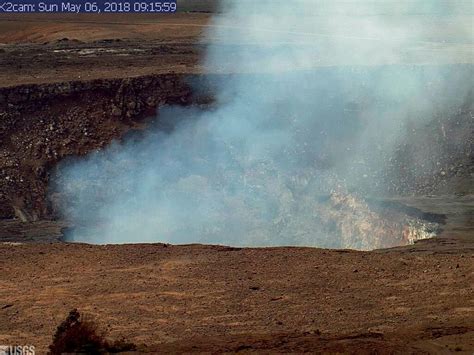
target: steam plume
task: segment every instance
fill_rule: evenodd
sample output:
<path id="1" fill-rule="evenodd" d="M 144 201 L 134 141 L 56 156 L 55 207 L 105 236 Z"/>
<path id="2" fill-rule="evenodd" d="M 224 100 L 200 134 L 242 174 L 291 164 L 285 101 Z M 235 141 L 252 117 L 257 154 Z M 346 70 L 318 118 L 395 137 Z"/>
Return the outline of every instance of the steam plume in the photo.
<path id="1" fill-rule="evenodd" d="M 77 225 L 70 239 L 99 243 L 143 242 L 206 243 L 233 245 L 304 245 L 347 248 L 344 238 L 321 228 L 322 215 L 316 203 L 329 194 L 353 192 L 364 195 L 396 191 L 398 182 L 386 174 L 396 162 L 396 149 L 403 141 L 408 129 L 419 130 L 436 116 L 448 119 L 451 111 L 470 101 L 467 75 L 472 75 L 472 34 L 469 30 L 470 2 L 419 1 L 353 2 L 327 1 L 225 1 L 221 13 L 215 17 L 207 35 L 209 43 L 205 64 L 210 72 L 231 73 L 217 84 L 217 107 L 207 110 L 166 107 L 160 109 L 159 120 L 171 123 L 175 128 L 169 134 L 152 127 L 146 134 L 111 146 L 80 161 L 61 165 L 57 178 L 58 190 L 66 199 L 64 214 Z M 411 159 L 404 168 L 417 174 L 426 171 L 417 167 L 426 162 L 428 171 L 437 161 L 437 151 L 431 149 Z M 432 23 L 445 23 L 443 30 Z"/>

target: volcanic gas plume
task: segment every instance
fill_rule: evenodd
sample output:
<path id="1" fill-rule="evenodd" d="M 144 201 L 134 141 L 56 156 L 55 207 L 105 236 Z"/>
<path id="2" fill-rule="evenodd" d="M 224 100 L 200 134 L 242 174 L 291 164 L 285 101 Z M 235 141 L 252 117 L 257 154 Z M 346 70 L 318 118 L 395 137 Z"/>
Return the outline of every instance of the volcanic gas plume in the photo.
<path id="1" fill-rule="evenodd" d="M 471 85 L 465 76 L 473 73 L 469 57 L 441 49 L 424 22 L 411 20 L 410 13 L 424 11 L 434 16 L 453 18 L 469 8 L 469 2 L 414 1 L 410 2 L 263 1 L 229 1 L 214 18 L 205 39 L 209 44 L 204 64 L 208 72 L 222 74 L 214 77 L 216 104 L 210 109 L 161 107 L 156 122 L 146 133 L 133 135 L 83 159 L 61 164 L 54 184 L 64 200 L 64 215 L 76 225 L 68 237 L 72 240 L 102 243 L 156 242 L 240 245 L 299 245 L 369 249 L 389 245 L 393 242 L 380 242 L 382 237 L 402 243 L 416 235 L 427 237 L 434 235 L 435 226 L 403 217 L 388 222 L 382 212 L 369 208 L 363 198 L 396 190 L 398 184 L 389 173 L 397 163 L 397 148 L 405 143 L 406 131 L 423 130 L 437 113 L 438 121 L 450 118 L 449 113 L 465 103 Z M 413 178 L 436 165 L 438 152 L 434 146 L 404 162 L 403 168 L 414 173 Z M 160 129 L 164 123 L 174 128 L 166 132 Z M 470 42 L 469 29 L 460 29 Z"/>

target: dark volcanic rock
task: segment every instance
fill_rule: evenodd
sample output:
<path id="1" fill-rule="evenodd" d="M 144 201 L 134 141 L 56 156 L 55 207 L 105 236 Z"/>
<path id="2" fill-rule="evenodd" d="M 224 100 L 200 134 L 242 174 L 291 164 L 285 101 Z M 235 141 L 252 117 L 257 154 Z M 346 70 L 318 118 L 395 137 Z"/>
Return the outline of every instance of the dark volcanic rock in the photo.
<path id="1" fill-rule="evenodd" d="M 8 218 L 17 217 L 21 219 L 34 220 L 50 216 L 45 198 L 50 169 L 62 158 L 73 155 L 84 155 L 108 144 L 114 139 L 118 139 L 128 130 L 141 128 L 143 119 L 155 115 L 158 107 L 165 104 L 192 104 L 191 88 L 186 82 L 183 75 L 164 74 L 160 75 L 120 79 L 81 81 L 36 85 L 28 85 L 0 88 L 0 218 Z"/>

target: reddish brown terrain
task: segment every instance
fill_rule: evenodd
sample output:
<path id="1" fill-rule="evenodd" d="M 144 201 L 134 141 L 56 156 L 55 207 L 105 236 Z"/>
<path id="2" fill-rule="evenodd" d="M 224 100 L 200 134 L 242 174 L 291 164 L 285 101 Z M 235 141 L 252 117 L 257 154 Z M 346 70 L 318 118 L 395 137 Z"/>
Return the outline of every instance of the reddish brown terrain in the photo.
<path id="1" fill-rule="evenodd" d="M 78 244 L 54 244 L 0 245 L 0 256 L 2 260 L 0 299 L 0 343 L 35 344 L 42 353 L 50 343 L 55 329 L 73 307 L 93 316 L 111 339 L 123 338 L 136 344 L 141 351 L 178 352 L 201 351 L 220 352 L 303 351 L 409 353 L 447 353 L 455 351 L 470 354 L 474 349 L 474 243 L 441 239 L 436 242 L 426 242 L 400 249 L 374 252 L 339 251 L 305 248 L 238 249 L 208 246 L 124 245 L 95 246 Z"/>
<path id="2" fill-rule="evenodd" d="M 0 17 L 0 211 L 0 344 L 33 344 L 41 354 L 45 352 L 59 323 L 75 308 L 93 317 L 111 340 L 123 338 L 135 344 L 143 352 L 232 352 L 431 353 L 474 353 L 474 233 L 471 156 L 437 180 L 438 196 L 393 196 L 386 200 L 443 217 L 442 231 L 439 237 L 404 247 L 367 252 L 297 248 L 236 249 L 221 246 L 121 245 L 96 246 L 60 242 L 68 222 L 57 220 L 55 195 L 49 196 L 48 186 L 56 164 L 66 157 L 82 156 L 124 136 L 128 131 L 145 129 L 149 120 L 165 104 L 212 105 L 212 89 L 194 92 L 193 85 L 206 80 L 200 63 L 206 43 L 201 38 L 210 19 L 208 14 L 179 14 L 175 16 L 101 17 L 100 21 L 93 17 Z M 447 134 L 456 132 L 456 122 L 472 119 L 472 102 L 468 102 L 455 113 Z M 442 190 L 447 181 L 456 183 L 455 191 Z M 424 61 L 427 52 L 417 49 Z M 446 52 L 459 50 L 452 45 Z M 446 37 L 451 29 L 444 27 Z"/>
<path id="3" fill-rule="evenodd" d="M 202 50 L 199 39 L 206 29 L 210 16 L 205 14 L 177 14 L 172 16 L 162 15 L 147 16 L 143 15 L 120 15 L 95 17 L 90 15 L 66 16 L 68 15 L 54 16 L 22 15 L 20 17 L 0 15 L 0 65 L 7 70 L 2 70 L 0 74 L 0 87 L 23 84 L 61 82 L 76 80 L 86 80 L 131 77 L 164 73 L 199 73 L 199 56 Z"/>
<path id="4" fill-rule="evenodd" d="M 18 218 L 32 221 L 52 215 L 47 209 L 45 197 L 49 171 L 62 157 L 74 155 L 82 155 L 121 137 L 127 130 L 143 128 L 142 119 L 156 115 L 157 106 L 168 104 L 186 104 L 208 102 L 208 98 L 191 98 L 190 77 L 200 82 L 199 64 L 202 48 L 197 42 L 210 16 L 197 14 L 181 15 L 172 16 L 138 16 L 101 18 L 100 24 L 94 16 L 73 18 L 67 16 L 49 18 L 29 16 L 20 18 L 12 16 L 0 18 L 0 66 L 5 69 L 0 72 L 0 181 L 0 218 Z"/>

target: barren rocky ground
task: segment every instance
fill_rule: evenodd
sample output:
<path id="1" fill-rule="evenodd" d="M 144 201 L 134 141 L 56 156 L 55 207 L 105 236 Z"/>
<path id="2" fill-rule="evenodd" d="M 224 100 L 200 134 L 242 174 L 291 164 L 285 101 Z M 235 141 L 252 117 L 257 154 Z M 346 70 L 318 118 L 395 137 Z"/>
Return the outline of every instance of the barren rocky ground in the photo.
<path id="1" fill-rule="evenodd" d="M 472 148 L 460 160 L 446 156 L 433 180 L 422 182 L 409 194 L 383 198 L 446 218 L 440 237 L 405 247 L 369 252 L 343 251 L 302 248 L 239 249 L 217 246 L 123 245 L 95 246 L 60 242 L 66 222 L 55 219 L 55 195 L 47 199 L 50 176 L 57 163 L 68 157 L 81 156 L 100 148 L 130 131 L 144 129 L 162 104 L 212 105 L 212 90 L 194 93 L 193 84 L 204 81 L 200 62 L 205 44 L 199 38 L 204 32 L 210 16 L 205 14 L 180 14 L 173 17 L 115 17 L 99 21 L 92 17 L 70 18 L 0 17 L 0 238 L 0 344 L 35 344 L 40 354 L 46 350 L 56 327 L 73 307 L 92 316 L 111 339 L 124 338 L 135 343 L 141 351 L 283 352 L 302 351 L 408 353 L 472 353 L 474 349 L 474 277 Z M 456 137 L 463 134 L 472 140 L 473 134 L 464 128 L 472 119 L 472 97 L 460 98 L 460 109 L 452 113 L 448 127 L 430 125 L 428 129 L 450 153 L 456 150 Z M 456 55 L 466 64 L 466 44 L 447 41 L 446 62 Z M 407 54 L 408 59 L 425 63 L 432 48 L 427 46 Z M 432 24 L 448 38 L 455 24 Z M 436 186 L 435 191 L 428 191 L 425 186 Z"/>
<path id="2" fill-rule="evenodd" d="M 200 82 L 198 63 L 203 49 L 196 41 L 210 17 L 209 15 L 165 16 L 153 20 L 145 17 L 114 17 L 102 19 L 100 23 L 93 17 L 80 17 L 74 21 L 66 16 L 56 19 L 8 16 L 0 21 L 0 63 L 2 70 L 0 74 L 0 180 L 0 218 L 18 217 L 29 221 L 52 216 L 46 204 L 46 188 L 51 168 L 64 157 L 84 154 L 107 144 L 132 129 L 143 129 L 143 119 L 155 116 L 159 106 L 167 104 L 187 104 L 208 102 L 210 98 L 192 98 L 190 74 Z M 174 24 L 184 22 L 188 26 L 183 30 Z M 166 25 L 172 18 L 172 25 Z"/>
<path id="3" fill-rule="evenodd" d="M 24 84 L 94 80 L 98 79 L 132 77 L 164 73 L 194 73 L 199 71 L 199 58 L 202 48 L 199 38 L 205 32 L 210 16 L 205 14 L 178 14 L 171 16 L 120 15 L 95 17 L 90 15 L 52 15 L 48 16 L 28 15 L 4 15 L 0 17 L 0 65 L 4 68 L 0 73 L 0 87 Z"/>
<path id="4" fill-rule="evenodd" d="M 474 246 L 472 241 L 441 239 L 436 242 L 423 242 L 411 247 L 375 252 L 338 251 L 306 248 L 235 249 L 226 247 L 149 245 L 97 246 L 78 244 L 29 244 L 0 246 L 1 269 L 0 308 L 0 343 L 35 344 L 42 353 L 49 344 L 55 328 L 73 307 L 93 316 L 111 339 L 124 338 L 135 343 L 142 351 L 159 352 L 207 351 L 214 352 L 308 351 L 406 353 L 444 353 L 459 351 L 468 354 L 474 350 L 473 304 L 474 266 Z"/>

